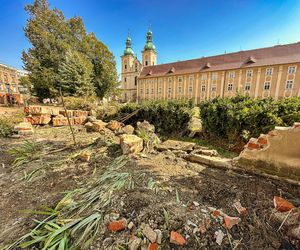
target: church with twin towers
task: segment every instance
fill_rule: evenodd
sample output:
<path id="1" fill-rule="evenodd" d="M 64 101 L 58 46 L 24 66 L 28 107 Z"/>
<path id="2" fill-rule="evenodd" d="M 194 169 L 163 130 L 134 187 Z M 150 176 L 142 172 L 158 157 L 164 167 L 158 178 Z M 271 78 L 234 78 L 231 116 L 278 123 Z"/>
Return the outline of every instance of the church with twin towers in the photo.
<path id="1" fill-rule="evenodd" d="M 121 57 L 122 63 L 121 79 L 122 101 L 134 101 L 141 102 L 145 100 L 163 100 L 192 99 L 197 103 L 217 97 L 232 97 L 238 94 L 247 95 L 254 98 L 263 98 L 272 97 L 276 99 L 288 98 L 296 96 L 300 97 L 300 49 L 300 42 L 295 43 L 235 52 L 222 54 L 183 61 L 179 61 L 163 64 L 157 64 L 157 54 L 155 46 L 152 39 L 152 31 L 148 30 L 146 37 L 146 43 L 142 51 L 142 63 L 138 60 L 131 46 L 131 38 L 128 36 L 126 40 L 126 47 Z"/>

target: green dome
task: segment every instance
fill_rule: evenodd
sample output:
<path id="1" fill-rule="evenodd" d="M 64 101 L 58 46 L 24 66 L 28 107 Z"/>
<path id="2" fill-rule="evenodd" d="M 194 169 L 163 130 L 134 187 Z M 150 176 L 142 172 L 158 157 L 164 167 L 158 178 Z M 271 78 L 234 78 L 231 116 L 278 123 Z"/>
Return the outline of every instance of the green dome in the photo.
<path id="1" fill-rule="evenodd" d="M 130 48 L 126 48 L 124 51 L 124 55 L 134 55 L 134 50 L 133 52 L 132 48 L 128 47 Z"/>
<path id="2" fill-rule="evenodd" d="M 145 46 L 144 45 L 144 50 L 155 50 L 156 49 L 155 45 L 151 42 L 147 42 Z"/>

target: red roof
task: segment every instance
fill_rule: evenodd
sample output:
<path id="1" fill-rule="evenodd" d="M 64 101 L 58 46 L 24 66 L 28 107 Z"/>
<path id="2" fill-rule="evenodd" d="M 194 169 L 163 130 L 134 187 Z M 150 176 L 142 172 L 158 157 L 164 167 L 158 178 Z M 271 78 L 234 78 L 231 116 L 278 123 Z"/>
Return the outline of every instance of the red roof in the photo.
<path id="1" fill-rule="evenodd" d="M 279 45 L 272 47 L 237 52 L 202 58 L 189 60 L 157 65 L 144 67 L 139 77 L 141 78 L 148 77 L 166 76 L 178 74 L 202 72 L 236 69 L 245 68 L 264 66 L 280 64 L 295 63 L 300 62 L 300 42 L 296 43 L 284 45 Z"/>

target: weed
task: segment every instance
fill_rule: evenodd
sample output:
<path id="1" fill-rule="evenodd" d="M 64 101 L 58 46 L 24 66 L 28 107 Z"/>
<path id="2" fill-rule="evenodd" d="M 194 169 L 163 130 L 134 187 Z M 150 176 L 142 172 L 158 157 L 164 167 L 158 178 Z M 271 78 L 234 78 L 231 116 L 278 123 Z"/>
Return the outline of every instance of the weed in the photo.
<path id="1" fill-rule="evenodd" d="M 13 123 L 9 118 L 3 117 L 4 118 L 0 118 L 0 137 L 7 137 L 11 135 L 13 133 L 13 129 L 14 127 Z"/>
<path id="2" fill-rule="evenodd" d="M 31 161 L 36 158 L 37 154 L 41 150 L 40 145 L 38 145 L 36 141 L 32 140 L 34 141 L 25 140 L 22 144 L 16 147 L 9 150 L 8 153 L 13 156 L 15 157 L 15 159 L 12 165 L 14 166 L 12 167 L 18 167 L 22 165 Z"/>

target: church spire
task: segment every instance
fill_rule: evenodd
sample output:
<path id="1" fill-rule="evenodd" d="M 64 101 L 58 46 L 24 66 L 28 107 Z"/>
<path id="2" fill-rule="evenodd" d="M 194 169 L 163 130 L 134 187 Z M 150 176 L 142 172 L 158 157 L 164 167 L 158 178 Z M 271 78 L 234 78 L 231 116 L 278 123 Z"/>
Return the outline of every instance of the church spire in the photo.
<path id="1" fill-rule="evenodd" d="M 156 48 L 152 41 L 152 32 L 150 28 L 149 27 L 146 37 L 147 39 L 145 47 L 144 45 L 144 50 L 151 50 L 155 51 L 156 49 Z"/>
<path id="2" fill-rule="evenodd" d="M 123 54 L 124 56 L 129 55 L 133 55 L 134 57 L 134 52 L 131 47 L 131 39 L 129 33 L 129 31 L 127 36 L 126 43 L 126 49 L 124 50 L 124 54 Z"/>

